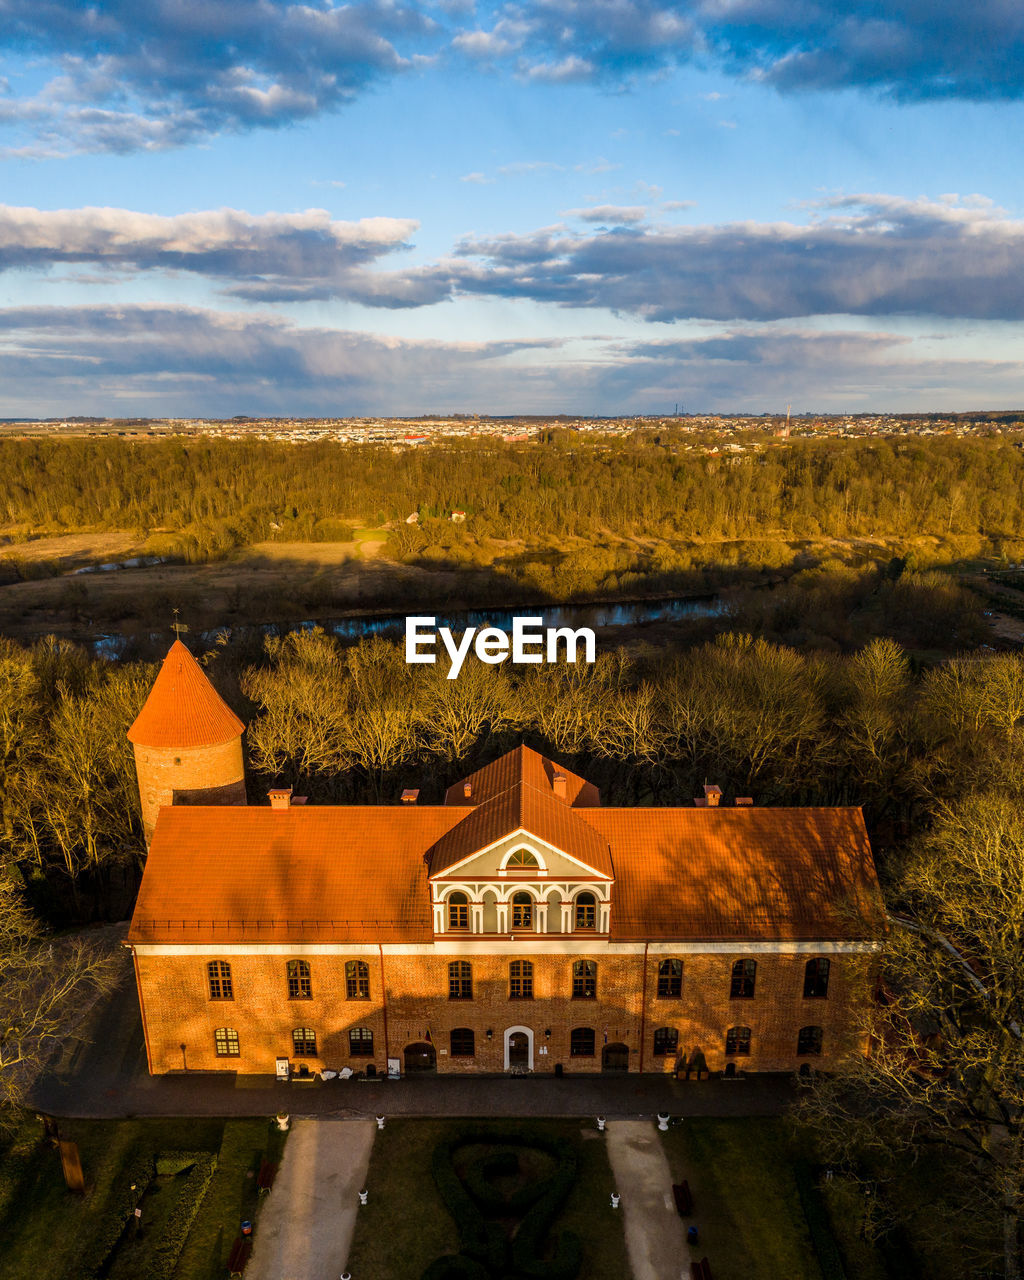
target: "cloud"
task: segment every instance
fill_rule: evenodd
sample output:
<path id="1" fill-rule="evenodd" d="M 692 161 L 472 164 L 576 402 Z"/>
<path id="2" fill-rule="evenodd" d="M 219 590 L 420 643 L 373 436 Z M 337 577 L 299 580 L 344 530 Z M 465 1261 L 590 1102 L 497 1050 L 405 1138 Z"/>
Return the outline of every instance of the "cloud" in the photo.
<path id="1" fill-rule="evenodd" d="M 459 180 L 464 183 L 483 185 L 493 183 L 494 179 L 489 178 L 481 172 L 473 172 L 462 176 Z"/>
<path id="2" fill-rule="evenodd" d="M 1019 393 L 1024 366 L 1021 361 L 937 360 L 920 355 L 913 340 L 884 333 L 809 333 L 766 326 L 742 326 L 707 337 L 659 341 L 449 342 L 410 340 L 322 327 L 304 328 L 272 315 L 165 306 L 0 308 L 0 374 L 7 416 L 89 413 L 172 415 L 290 414 L 333 415 L 473 409 L 495 412 L 659 413 L 682 398 L 690 409 L 765 411 L 787 404 L 821 410 L 967 408 L 1010 403 Z"/>
<path id="3" fill-rule="evenodd" d="M 598 205 L 561 211 L 560 216 L 574 218 L 588 222 L 619 224 L 632 224 L 642 222 L 647 214 L 646 208 L 642 206 Z"/>
<path id="4" fill-rule="evenodd" d="M 668 212 L 683 211 L 697 207 L 697 201 L 666 201 L 661 203 L 660 208 L 664 211 Z"/>
<path id="5" fill-rule="evenodd" d="M 404 250 L 419 224 L 413 219 L 374 217 L 353 221 L 334 221 L 326 211 L 315 209 L 300 213 L 255 215 L 227 208 L 165 217 L 116 208 L 88 208 L 52 211 L 0 205 L 0 271 L 82 264 L 114 271 L 160 271 L 198 274 L 223 283 L 226 291 L 236 296 L 280 301 L 340 297 L 380 306 L 420 305 L 441 300 L 449 290 L 439 269 L 375 272 L 368 269 L 383 257 Z"/>
<path id="6" fill-rule="evenodd" d="M 686 318 L 763 321 L 814 315 L 921 315 L 1013 320 L 1024 318 L 1024 225 L 982 199 L 907 200 L 890 194 L 837 197 L 811 209 L 810 224 L 748 222 L 710 226 L 626 227 L 576 234 L 546 227 L 531 234 L 464 239 L 456 248 L 455 285 L 465 292 L 529 298 L 575 308 L 606 308 L 663 322 Z"/>

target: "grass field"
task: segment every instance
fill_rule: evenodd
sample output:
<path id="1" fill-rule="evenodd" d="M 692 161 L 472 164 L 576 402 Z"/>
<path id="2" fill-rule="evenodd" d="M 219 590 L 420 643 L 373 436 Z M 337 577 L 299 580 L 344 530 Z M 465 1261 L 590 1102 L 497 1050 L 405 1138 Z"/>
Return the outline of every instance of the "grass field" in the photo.
<path id="1" fill-rule="evenodd" d="M 431 1157 L 436 1144 L 467 1122 L 394 1120 L 376 1138 L 368 1176 L 369 1204 L 359 1215 L 348 1268 L 352 1275 L 394 1280 L 418 1280 L 427 1266 L 441 1255 L 455 1253 L 459 1247 L 458 1232 L 435 1187 L 431 1172 Z M 536 1133 L 578 1145 L 580 1165 L 577 1182 L 556 1225 L 555 1231 L 575 1231 L 584 1242 L 584 1265 L 579 1280 L 625 1280 L 630 1274 L 619 1218 L 606 1211 L 613 1183 L 603 1140 L 582 1140 L 579 1121 L 518 1121 L 515 1126 L 525 1134 Z"/>
<path id="2" fill-rule="evenodd" d="M 243 1217 L 256 1217 L 255 1170 L 264 1151 L 279 1159 L 280 1138 L 265 1120 L 219 1120 L 195 1119 L 61 1122 L 61 1134 L 79 1144 L 87 1194 L 79 1198 L 65 1189 L 58 1155 L 53 1147 L 40 1141 L 41 1124 L 27 1116 L 20 1129 L 0 1149 L 0 1280 L 60 1280 L 87 1275 L 104 1261 L 105 1241 L 124 1219 L 122 1209 L 133 1172 L 162 1150 L 207 1151 L 218 1155 L 217 1171 L 195 1219 L 173 1275 L 174 1280 L 222 1280 L 227 1255 Z M 167 1180 L 158 1181 L 143 1201 L 142 1237 L 113 1258 L 109 1275 L 117 1280 L 143 1280 L 136 1259 L 146 1258 L 145 1241 L 160 1239 L 163 1220 L 174 1210 L 174 1192 Z"/>

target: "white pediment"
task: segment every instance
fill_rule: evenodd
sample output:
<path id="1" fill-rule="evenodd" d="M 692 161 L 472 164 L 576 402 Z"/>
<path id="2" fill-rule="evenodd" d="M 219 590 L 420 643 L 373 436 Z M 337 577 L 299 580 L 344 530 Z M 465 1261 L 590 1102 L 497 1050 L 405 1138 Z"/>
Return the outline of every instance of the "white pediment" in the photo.
<path id="1" fill-rule="evenodd" d="M 464 858 L 433 878 L 456 879 L 462 882 L 533 879 L 560 880 L 596 879 L 608 882 L 611 878 L 607 872 L 592 867 L 521 828 L 491 845 Z"/>

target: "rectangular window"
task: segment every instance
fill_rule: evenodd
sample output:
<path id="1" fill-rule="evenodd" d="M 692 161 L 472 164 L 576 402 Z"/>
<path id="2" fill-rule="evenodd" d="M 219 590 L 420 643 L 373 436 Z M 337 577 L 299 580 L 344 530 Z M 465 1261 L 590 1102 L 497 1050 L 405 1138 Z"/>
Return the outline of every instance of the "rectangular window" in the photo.
<path id="1" fill-rule="evenodd" d="M 367 1028 L 354 1028 L 349 1030 L 350 1056 L 373 1056 L 373 1032 Z"/>
<path id="2" fill-rule="evenodd" d="M 596 999 L 596 962 L 590 961 L 578 961 L 573 964 L 572 993 L 572 999 Z"/>
<path id="3" fill-rule="evenodd" d="M 450 1056 L 469 1057 L 475 1056 L 475 1035 L 473 1030 L 468 1028 L 458 1028 L 452 1030 L 450 1034 Z"/>
<path id="4" fill-rule="evenodd" d="M 657 994 L 658 998 L 678 998 L 681 994 L 681 988 L 683 968 L 682 961 L 677 959 L 669 959 L 661 962 L 658 971 Z"/>
<path id="5" fill-rule="evenodd" d="M 467 1000 L 472 998 L 472 970 L 469 962 L 452 962 L 449 966 L 449 1000 Z"/>
<path id="6" fill-rule="evenodd" d="M 215 1032 L 215 1048 L 217 1056 L 239 1056 L 240 1051 L 238 1034 L 236 1030 L 231 1028 L 218 1028 Z"/>
<path id="7" fill-rule="evenodd" d="M 576 1028 L 571 1031 L 570 1038 L 570 1057 L 595 1057 L 595 1033 L 593 1029 L 587 1028 Z"/>
<path id="8" fill-rule="evenodd" d="M 364 961 L 351 961 L 346 963 L 345 969 L 346 977 L 346 994 L 348 999 L 370 999 L 369 967 Z"/>
<path id="9" fill-rule="evenodd" d="M 533 966 L 531 961 L 514 961 L 510 966 L 510 984 L 509 995 L 510 999 L 533 999 Z"/>
<path id="10" fill-rule="evenodd" d="M 664 1056 L 675 1055 L 678 1043 L 678 1031 L 673 1028 L 660 1028 L 654 1031 L 654 1047 L 653 1051 L 655 1056 Z"/>
<path id="11" fill-rule="evenodd" d="M 230 963 L 223 961 L 214 961 L 207 964 L 210 999 L 215 1000 L 231 1000 L 233 996 L 233 990 Z"/>
<path id="12" fill-rule="evenodd" d="M 308 1028 L 298 1028 L 293 1031 L 293 1051 L 296 1056 L 316 1056 L 317 1050 L 315 1030 Z"/>
<path id="13" fill-rule="evenodd" d="M 311 999 L 311 976 L 309 963 L 303 960 L 294 960 L 287 963 L 287 982 L 289 999 Z"/>
<path id="14" fill-rule="evenodd" d="M 751 1032 L 749 1027 L 734 1027 L 727 1030 L 725 1052 L 729 1056 L 750 1054 Z"/>

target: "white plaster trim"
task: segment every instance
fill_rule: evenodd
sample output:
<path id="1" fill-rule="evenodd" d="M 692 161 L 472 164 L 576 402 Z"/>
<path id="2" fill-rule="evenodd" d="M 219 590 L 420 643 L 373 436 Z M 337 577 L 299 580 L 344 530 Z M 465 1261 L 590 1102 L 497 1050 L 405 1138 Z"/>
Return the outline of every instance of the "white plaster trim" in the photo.
<path id="1" fill-rule="evenodd" d="M 534 1035 L 533 1030 L 525 1026 L 514 1026 L 506 1029 L 504 1036 L 504 1069 L 508 1070 L 510 1066 L 510 1041 L 512 1034 L 523 1033 L 527 1036 L 528 1044 L 528 1070 L 534 1070 Z"/>
<path id="2" fill-rule="evenodd" d="M 542 840 L 533 833 L 521 827 L 506 834 L 448 867 L 431 878 L 431 880 L 448 879 L 468 864 L 501 845 L 507 840 L 513 840 L 519 837 L 524 837 L 524 841 L 533 841 L 584 870 L 599 880 L 609 881 L 607 874 L 602 872 L 546 841 Z M 479 877 L 479 879 L 485 879 L 490 877 Z"/>
<path id="3" fill-rule="evenodd" d="M 494 937 L 474 939 L 444 935 L 437 943 L 383 944 L 384 955 L 418 956 L 572 954 L 642 955 L 646 949 L 643 942 L 612 942 L 600 936 L 561 938 L 557 935 L 520 934 L 521 941 L 512 942 Z M 650 956 L 678 956 L 708 954 L 753 955 L 808 955 L 871 954 L 881 950 L 882 942 L 801 941 L 797 942 L 741 942 L 653 942 L 646 948 Z M 198 944 L 138 943 L 132 946 L 139 956 L 237 956 L 248 955 L 293 956 L 314 955 L 375 956 L 380 953 L 377 944 L 321 943 L 317 944 L 243 943 Z"/>

